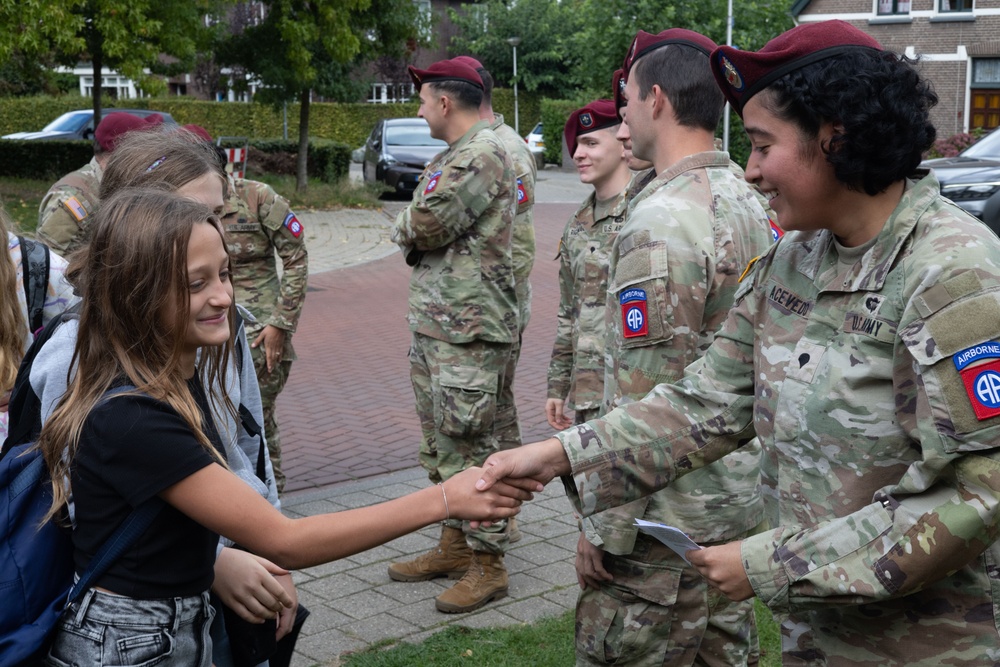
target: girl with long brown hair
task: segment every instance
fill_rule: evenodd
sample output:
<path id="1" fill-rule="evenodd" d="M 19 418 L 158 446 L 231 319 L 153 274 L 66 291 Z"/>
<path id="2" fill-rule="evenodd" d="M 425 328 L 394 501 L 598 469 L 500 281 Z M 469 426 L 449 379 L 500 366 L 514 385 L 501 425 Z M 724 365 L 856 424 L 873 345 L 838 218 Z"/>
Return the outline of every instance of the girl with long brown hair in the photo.
<path id="1" fill-rule="evenodd" d="M 353 554 L 448 517 L 493 520 L 510 517 L 530 494 L 510 485 L 486 494 L 474 490 L 477 468 L 450 479 L 439 489 L 431 488 L 376 506 L 295 520 L 284 516 L 225 468 L 224 451 L 202 381 L 225 373 L 226 357 L 232 353 L 232 291 L 227 253 L 218 219 L 205 206 L 160 189 L 126 189 L 103 203 L 82 261 L 83 302 L 74 357 L 77 370 L 65 395 L 44 426 L 39 441 L 53 480 L 53 514 L 67 501 L 64 480 L 68 478 L 77 516 L 73 536 L 78 571 L 85 567 L 96 550 L 134 508 L 156 497 L 167 504 L 134 548 L 112 566 L 80 600 L 70 605 L 61 617 L 47 665 L 102 665 L 110 650 L 127 665 L 156 660 L 158 665 L 211 665 L 210 612 L 208 594 L 219 533 L 285 567 L 306 567 Z M 109 396 L 107 391 L 121 387 L 126 390 Z"/>

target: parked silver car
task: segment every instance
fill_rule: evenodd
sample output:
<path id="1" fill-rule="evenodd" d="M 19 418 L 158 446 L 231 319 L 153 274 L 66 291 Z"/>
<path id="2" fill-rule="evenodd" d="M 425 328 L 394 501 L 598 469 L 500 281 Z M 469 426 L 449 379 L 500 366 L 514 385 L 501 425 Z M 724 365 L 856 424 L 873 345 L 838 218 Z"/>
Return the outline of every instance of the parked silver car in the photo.
<path id="1" fill-rule="evenodd" d="M 941 194 L 971 214 L 982 220 L 995 232 L 1000 234 L 1000 127 L 961 152 L 958 156 L 924 161 L 921 166 L 933 170 L 941 185 Z"/>
<path id="2" fill-rule="evenodd" d="M 421 118 L 396 118 L 378 120 L 364 147 L 364 156 L 362 162 L 363 178 L 366 183 L 382 182 L 398 193 L 413 193 L 424 169 L 434 156 L 447 148 L 447 143 L 443 140 L 432 138 L 426 121 Z"/>
<path id="3" fill-rule="evenodd" d="M 62 114 L 39 131 L 31 132 L 21 132 L 4 135 L 2 139 L 23 140 L 91 140 L 94 134 L 93 113 L 92 109 L 72 111 Z M 102 113 L 102 118 L 113 112 L 126 112 L 142 118 L 155 114 L 163 116 L 165 125 L 178 125 L 169 113 L 145 109 L 133 109 L 103 108 Z"/>

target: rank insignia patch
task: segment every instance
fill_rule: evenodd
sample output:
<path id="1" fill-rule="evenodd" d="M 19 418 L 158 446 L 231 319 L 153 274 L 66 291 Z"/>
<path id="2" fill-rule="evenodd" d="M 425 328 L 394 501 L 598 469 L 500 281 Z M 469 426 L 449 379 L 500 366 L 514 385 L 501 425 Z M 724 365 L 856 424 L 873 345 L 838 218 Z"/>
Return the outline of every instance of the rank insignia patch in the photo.
<path id="1" fill-rule="evenodd" d="M 443 171 L 439 170 L 430 175 L 429 181 L 424 190 L 424 194 L 430 194 L 436 189 Z"/>
<path id="2" fill-rule="evenodd" d="M 295 238 L 299 238 L 302 235 L 303 227 L 293 212 L 289 212 L 285 218 L 283 224 Z"/>
<path id="3" fill-rule="evenodd" d="M 69 197 L 63 204 L 72 216 L 79 222 L 88 217 L 88 212 L 76 197 Z"/>
<path id="4" fill-rule="evenodd" d="M 623 330 L 623 338 L 629 338 L 642 337 L 648 335 L 647 307 L 647 299 L 645 290 L 632 288 L 624 290 L 620 296 Z"/>

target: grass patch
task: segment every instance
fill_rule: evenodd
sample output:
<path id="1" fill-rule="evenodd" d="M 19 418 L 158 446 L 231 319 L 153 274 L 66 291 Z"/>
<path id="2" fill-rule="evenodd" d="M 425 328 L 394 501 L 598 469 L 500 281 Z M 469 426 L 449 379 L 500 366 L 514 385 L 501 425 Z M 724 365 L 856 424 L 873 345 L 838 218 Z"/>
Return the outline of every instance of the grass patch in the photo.
<path id="1" fill-rule="evenodd" d="M 521 667 L 528 664 L 534 667 L 572 667 L 574 663 L 574 613 L 570 611 L 558 617 L 542 619 L 536 623 L 503 628 L 470 629 L 454 625 L 433 635 L 420 644 L 400 644 L 388 649 L 373 649 L 345 656 L 339 664 L 343 667 L 411 667 L 415 665 L 430 667 Z"/>
<path id="2" fill-rule="evenodd" d="M 0 199 L 4 208 L 17 227 L 20 232 L 33 233 L 37 227 L 38 219 L 38 211 L 41 200 L 52 184 L 44 180 L 4 178 L 0 180 Z"/>
<path id="3" fill-rule="evenodd" d="M 344 656 L 338 664 L 342 667 L 408 667 L 415 665 L 434 667 L 519 667 L 526 665 L 541 667 L 571 667 L 575 662 L 574 637 L 574 611 L 569 611 L 561 616 L 544 619 L 532 624 L 503 628 L 469 629 L 453 625 L 433 635 L 420 644 L 401 643 L 390 648 L 375 648 Z M 754 600 L 761 654 L 760 667 L 780 667 L 781 662 L 779 629 L 770 612 L 759 600 Z"/>
<path id="4" fill-rule="evenodd" d="M 334 183 L 327 183 L 311 178 L 308 187 L 304 192 L 299 193 L 295 191 L 296 178 L 290 175 L 252 174 L 251 178 L 271 185 L 277 192 L 289 200 L 293 209 L 303 210 L 307 209 L 326 210 L 345 208 L 361 208 L 378 209 L 384 205 L 379 198 L 386 188 L 380 184 L 360 184 L 352 182 L 348 177 Z"/>

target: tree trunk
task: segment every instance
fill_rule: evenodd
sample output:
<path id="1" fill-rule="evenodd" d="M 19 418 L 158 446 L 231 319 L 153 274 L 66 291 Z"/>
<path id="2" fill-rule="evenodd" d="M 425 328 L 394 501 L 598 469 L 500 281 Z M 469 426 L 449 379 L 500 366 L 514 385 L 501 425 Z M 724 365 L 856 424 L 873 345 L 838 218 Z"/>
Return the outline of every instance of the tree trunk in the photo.
<path id="1" fill-rule="evenodd" d="M 309 131 L 310 90 L 306 89 L 301 92 L 300 97 L 299 145 L 297 159 L 297 176 L 296 191 L 299 192 L 306 190 L 308 186 L 307 161 L 308 155 Z"/>
<path id="2" fill-rule="evenodd" d="M 92 98 L 93 104 L 93 128 L 95 133 L 101 119 L 102 107 L 102 91 L 103 93 L 102 78 L 103 60 L 102 53 L 96 48 L 92 54 L 93 78 Z"/>

